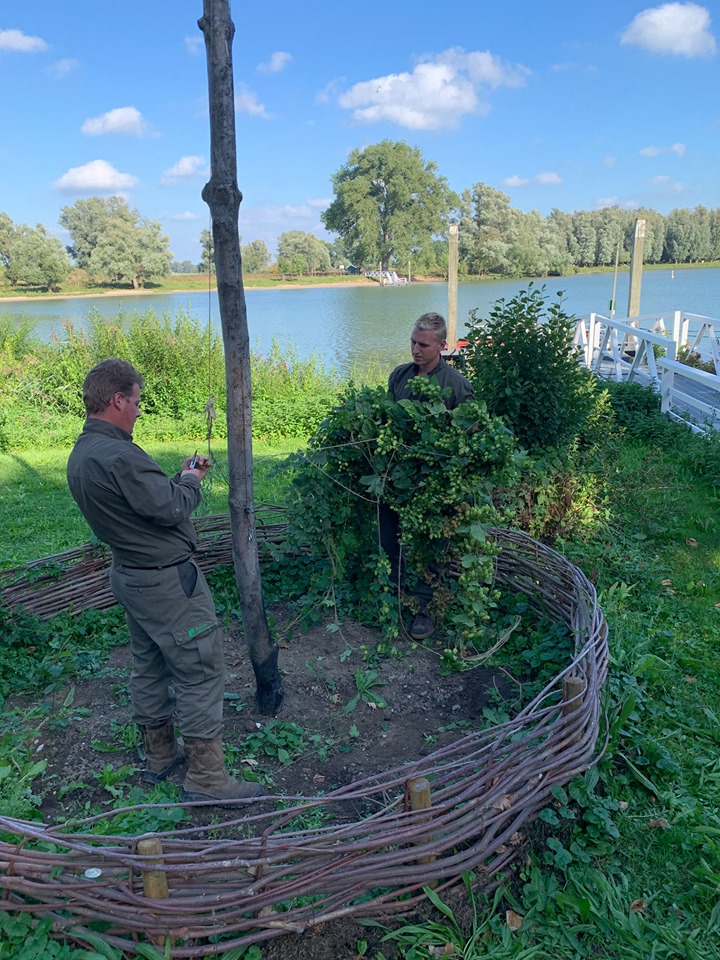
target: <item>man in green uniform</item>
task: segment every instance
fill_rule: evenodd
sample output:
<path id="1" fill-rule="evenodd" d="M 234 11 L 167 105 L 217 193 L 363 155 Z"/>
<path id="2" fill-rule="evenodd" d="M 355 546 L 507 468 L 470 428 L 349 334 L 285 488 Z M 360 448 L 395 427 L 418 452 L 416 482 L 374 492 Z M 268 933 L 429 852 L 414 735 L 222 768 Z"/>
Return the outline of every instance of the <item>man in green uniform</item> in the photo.
<path id="1" fill-rule="evenodd" d="M 417 377 L 430 377 L 437 381 L 441 388 L 450 388 L 450 392 L 443 400 L 449 410 L 455 409 L 458 405 L 474 396 L 473 388 L 469 381 L 445 361 L 441 354 L 446 346 L 446 320 L 438 313 L 425 313 L 418 318 L 411 334 L 411 346 L 412 362 L 400 365 L 393 370 L 389 377 L 388 390 L 393 400 L 414 399 L 413 380 Z M 391 563 L 390 580 L 397 586 L 404 572 L 398 535 L 399 529 L 399 518 L 397 513 L 381 501 L 379 508 L 379 522 L 380 542 Z M 419 609 L 410 627 L 410 637 L 415 640 L 427 639 L 434 632 L 434 619 L 428 608 L 433 596 L 431 587 L 418 577 L 412 591 Z"/>
<path id="2" fill-rule="evenodd" d="M 124 609 L 131 642 L 132 669 L 130 682 L 133 720 L 140 726 L 147 760 L 143 781 L 157 784 L 185 761 L 188 767 L 181 793 L 181 800 L 236 800 L 256 797 L 262 792 L 258 784 L 235 780 L 225 772 L 221 734 L 225 668 L 214 603 L 204 576 L 193 559 L 198 540 L 190 516 L 201 499 L 200 484 L 210 465 L 207 456 L 188 457 L 172 479 L 132 439 L 133 427 L 140 413 L 141 376 L 129 362 L 110 358 L 96 365 L 87 375 L 82 389 L 87 418 L 67 464 L 69 490 L 95 535 L 110 546 L 113 560 L 109 578 L 113 594 Z M 176 711 L 185 753 L 176 739 L 173 717 Z"/>

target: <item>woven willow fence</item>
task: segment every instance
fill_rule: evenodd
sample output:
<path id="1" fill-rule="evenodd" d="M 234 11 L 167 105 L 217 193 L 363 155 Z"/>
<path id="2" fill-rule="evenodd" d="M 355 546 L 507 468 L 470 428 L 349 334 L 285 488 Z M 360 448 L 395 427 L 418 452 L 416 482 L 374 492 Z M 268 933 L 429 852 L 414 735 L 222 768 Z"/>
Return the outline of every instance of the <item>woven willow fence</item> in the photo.
<path id="1" fill-rule="evenodd" d="M 600 734 L 600 692 L 606 676 L 608 653 L 606 626 L 591 582 L 563 556 L 520 533 L 497 530 L 496 583 L 504 590 L 525 595 L 532 607 L 568 625 L 575 635 L 575 656 L 560 674 L 511 721 L 466 736 L 433 754 L 316 797 L 283 797 L 287 809 L 277 810 L 276 796 L 250 804 L 240 800 L 223 822 L 154 834 L 152 838 L 89 834 L 93 824 L 127 810 L 56 826 L 0 818 L 0 887 L 4 892 L 0 909 L 53 917 L 56 932 L 85 945 L 104 922 L 103 940 L 132 954 L 136 946 L 153 942 L 174 958 L 204 958 L 291 932 L 301 932 L 339 917 L 394 917 L 410 912 L 422 901 L 426 884 L 439 890 L 460 882 L 463 872 L 474 871 L 487 890 L 501 882 L 504 870 L 519 854 L 525 841 L 520 829 L 552 800 L 552 789 L 586 770 L 604 750 L 605 736 Z M 303 828 L 321 806 L 328 826 Z"/>

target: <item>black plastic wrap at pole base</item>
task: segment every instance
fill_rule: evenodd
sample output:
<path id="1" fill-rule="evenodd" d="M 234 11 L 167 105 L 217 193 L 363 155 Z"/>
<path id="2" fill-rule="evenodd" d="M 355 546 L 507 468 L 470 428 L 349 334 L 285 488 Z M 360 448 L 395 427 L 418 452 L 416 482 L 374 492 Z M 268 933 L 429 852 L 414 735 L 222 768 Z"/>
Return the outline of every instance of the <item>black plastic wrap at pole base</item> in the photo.
<path id="1" fill-rule="evenodd" d="M 268 658 L 259 665 L 253 664 L 256 681 L 256 704 L 260 713 L 265 716 L 273 716 L 280 710 L 284 697 L 284 690 L 278 670 L 278 659 L 279 649 L 276 645 L 273 651 Z"/>

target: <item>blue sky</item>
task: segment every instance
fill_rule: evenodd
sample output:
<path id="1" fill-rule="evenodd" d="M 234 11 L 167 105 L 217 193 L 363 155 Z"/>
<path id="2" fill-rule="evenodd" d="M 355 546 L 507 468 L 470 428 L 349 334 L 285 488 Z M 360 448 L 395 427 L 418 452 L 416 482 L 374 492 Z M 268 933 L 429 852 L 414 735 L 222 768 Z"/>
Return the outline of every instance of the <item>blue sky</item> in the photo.
<path id="1" fill-rule="evenodd" d="M 352 150 L 388 138 L 416 146 L 458 192 L 481 180 L 506 192 L 518 209 L 539 211 L 648 206 L 666 214 L 674 207 L 720 206 L 720 5 L 713 3 L 580 2 L 430 3 L 361 6 L 318 0 L 309 4 L 276 0 L 272 3 L 233 5 L 238 181 L 244 196 L 239 222 L 244 243 L 261 237 L 272 250 L 281 231 L 300 228 L 326 237 L 318 217 L 332 199 L 331 177 Z M 17 223 L 40 223 L 67 242 L 57 220 L 62 207 L 84 196 L 120 194 L 144 216 L 161 221 L 176 259 L 200 259 L 199 232 L 210 224 L 200 192 L 208 177 L 209 131 L 205 50 L 196 21 L 202 14 L 202 0 L 67 0 L 27 0 L 0 10 L 0 208 Z"/>

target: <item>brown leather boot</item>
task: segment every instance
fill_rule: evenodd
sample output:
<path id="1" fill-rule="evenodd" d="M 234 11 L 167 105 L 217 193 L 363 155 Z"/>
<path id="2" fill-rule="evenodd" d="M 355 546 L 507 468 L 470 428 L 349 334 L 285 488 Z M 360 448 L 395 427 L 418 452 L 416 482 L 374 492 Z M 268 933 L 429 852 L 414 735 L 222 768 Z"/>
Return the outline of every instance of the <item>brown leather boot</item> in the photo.
<path id="1" fill-rule="evenodd" d="M 260 784 L 253 782 L 239 781 L 229 776 L 224 767 L 223 747 L 221 736 L 211 739 L 185 738 L 184 742 L 188 765 L 188 770 L 180 795 L 180 801 L 206 801 L 210 800 L 223 801 L 258 798 L 263 792 Z"/>
<path id="2" fill-rule="evenodd" d="M 176 737 L 172 718 L 167 718 L 152 725 L 141 725 L 140 728 L 146 760 L 146 768 L 143 772 L 141 778 L 142 782 L 150 784 L 156 784 L 166 779 L 169 774 L 180 765 L 187 761 Z"/>

